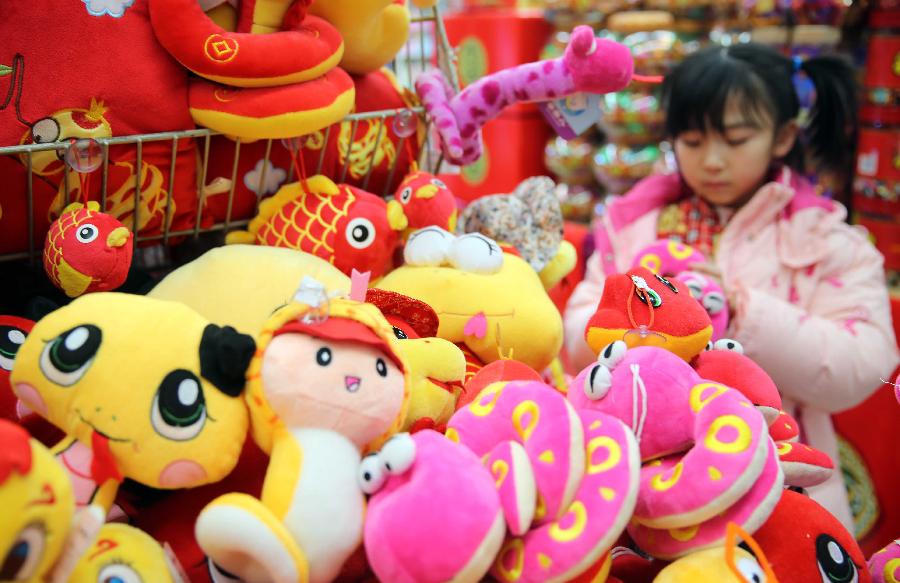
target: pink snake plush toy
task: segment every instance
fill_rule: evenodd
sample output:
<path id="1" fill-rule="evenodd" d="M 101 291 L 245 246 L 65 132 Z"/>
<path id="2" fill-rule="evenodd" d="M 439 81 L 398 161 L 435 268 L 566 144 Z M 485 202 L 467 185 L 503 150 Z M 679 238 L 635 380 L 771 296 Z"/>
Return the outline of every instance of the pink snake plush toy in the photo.
<path id="1" fill-rule="evenodd" d="M 639 347 L 628 349 L 624 341 L 616 341 L 600 351 L 598 362 L 582 370 L 570 386 L 566 397 L 578 411 L 599 411 L 617 418 L 630 426 L 638 440 L 643 465 L 634 516 L 628 528 L 629 533 L 644 550 L 655 557 L 669 559 L 723 543 L 728 521 L 734 522 L 751 533 L 765 521 L 779 500 L 784 481 L 775 446 L 769 437 L 765 420 L 748 399 L 738 391 L 703 378 L 679 357 L 659 347 Z"/>
<path id="2" fill-rule="evenodd" d="M 657 78 L 634 75 L 632 55 L 627 47 L 611 40 L 595 38 L 592 28 L 588 26 L 578 26 L 572 32 L 571 41 L 562 57 L 520 65 L 483 77 L 455 95 L 443 74 L 438 71 L 429 71 L 420 75 L 416 81 L 416 90 L 428 114 L 432 117 L 443 144 L 444 154 L 451 163 L 463 165 L 476 161 L 482 154 L 481 127 L 508 106 L 517 103 L 554 100 L 580 92 L 600 94 L 618 91 L 626 87 L 633 79 L 656 82 Z"/>
<path id="3" fill-rule="evenodd" d="M 491 570 L 492 577 L 501 582 L 529 582 L 570 581 L 586 572 L 604 556 L 625 528 L 636 502 L 639 465 L 638 446 L 631 431 L 619 420 L 598 411 L 576 411 L 563 395 L 550 386 L 538 381 L 496 382 L 485 388 L 472 402 L 455 413 L 448 423 L 447 437 L 467 447 L 483 460 L 495 479 L 509 532 Z"/>

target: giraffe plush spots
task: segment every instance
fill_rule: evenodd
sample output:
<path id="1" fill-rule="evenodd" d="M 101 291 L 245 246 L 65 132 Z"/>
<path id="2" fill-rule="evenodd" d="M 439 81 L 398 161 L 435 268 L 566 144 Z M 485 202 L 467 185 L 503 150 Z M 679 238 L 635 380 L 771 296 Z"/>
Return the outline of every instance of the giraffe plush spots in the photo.
<path id="1" fill-rule="evenodd" d="M 416 81 L 417 92 L 427 112 L 434 120 L 447 159 L 456 164 L 468 164 L 478 159 L 482 153 L 481 127 L 507 107 L 516 103 L 553 100 L 581 92 L 601 94 L 621 90 L 631 82 L 633 74 L 633 60 L 628 48 L 611 40 L 595 38 L 590 26 L 577 26 L 572 33 L 572 40 L 561 58 L 529 63 L 502 70 L 482 78 L 455 96 L 443 74 L 437 71 L 423 73 Z"/>

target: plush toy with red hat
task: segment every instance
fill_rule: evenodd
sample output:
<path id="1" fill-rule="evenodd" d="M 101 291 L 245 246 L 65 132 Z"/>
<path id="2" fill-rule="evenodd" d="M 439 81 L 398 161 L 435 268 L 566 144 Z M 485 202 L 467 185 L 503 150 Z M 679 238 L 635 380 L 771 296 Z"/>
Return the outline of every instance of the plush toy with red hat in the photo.
<path id="1" fill-rule="evenodd" d="M 247 373 L 248 391 L 245 397 L 251 412 L 251 430 L 256 443 L 271 456 L 266 479 L 260 498 L 234 492 L 215 499 L 199 514 L 195 530 L 197 541 L 215 566 L 244 579 L 283 581 L 331 581 L 362 541 L 364 497 L 356 478 L 362 451 L 380 446 L 403 425 L 409 401 L 406 364 L 398 343 L 423 341 L 398 339 L 392 327 L 375 305 L 363 302 L 366 287 L 351 289 L 352 299 L 330 297 L 309 281 L 298 292 L 293 302 L 275 311 L 257 337 L 258 349 Z"/>
<path id="2" fill-rule="evenodd" d="M 833 515 L 807 496 L 790 490 L 786 490 L 767 521 L 752 535 L 764 551 L 776 576 L 782 582 L 847 582 L 868 583 L 872 581 L 864 556 L 854 538 Z"/>

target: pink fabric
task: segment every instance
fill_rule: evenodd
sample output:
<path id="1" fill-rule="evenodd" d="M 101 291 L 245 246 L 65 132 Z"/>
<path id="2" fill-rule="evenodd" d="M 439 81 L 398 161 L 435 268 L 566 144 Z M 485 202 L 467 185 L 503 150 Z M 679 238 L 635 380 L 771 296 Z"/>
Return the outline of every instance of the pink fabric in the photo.
<path id="1" fill-rule="evenodd" d="M 815 200 L 812 187 L 785 169 L 777 182 L 765 184 L 744 207 L 737 211 L 722 233 L 715 261 L 723 271 L 725 290 L 735 296 L 735 315 L 725 336 L 740 340 L 746 353 L 768 372 L 782 392 L 788 414 L 802 409 L 802 430 L 808 444 L 837 460 L 837 445 L 829 414 L 853 407 L 867 398 L 900 363 L 883 272 L 883 258 L 871 245 L 862 229 L 845 224 L 846 211 L 840 204 Z M 609 205 L 603 224 L 608 232 L 616 269 L 625 272 L 639 250 L 655 241 L 660 208 L 684 195 L 678 175 L 648 177 L 625 196 Z M 564 318 L 566 349 L 573 368 L 580 369 L 595 358 L 584 341 L 585 326 L 598 305 L 606 275 L 597 253 L 588 259 L 586 275 L 569 300 Z M 852 520 L 840 476 L 838 471 L 830 481 L 810 489 L 812 496 L 852 530 Z"/>

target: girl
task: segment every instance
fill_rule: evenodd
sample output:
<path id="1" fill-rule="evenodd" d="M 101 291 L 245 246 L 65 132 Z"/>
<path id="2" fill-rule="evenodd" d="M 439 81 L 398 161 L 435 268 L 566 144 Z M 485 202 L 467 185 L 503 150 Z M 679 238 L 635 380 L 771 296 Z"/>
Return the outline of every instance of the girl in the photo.
<path id="1" fill-rule="evenodd" d="M 805 160 L 830 169 L 848 167 L 855 139 L 855 92 L 852 69 L 839 58 L 816 57 L 799 64 L 762 45 L 746 44 L 726 48 L 710 47 L 691 56 L 671 72 L 663 84 L 663 103 L 667 113 L 666 132 L 673 142 L 679 173 L 649 177 L 624 196 L 609 204 L 597 232 L 596 251 L 589 259 L 586 276 L 571 296 L 565 315 L 566 348 L 573 366 L 580 368 L 594 359 L 584 340 L 585 325 L 597 306 L 607 274 L 628 270 L 637 252 L 659 238 L 677 238 L 714 259 L 703 270 L 719 280 L 734 312 L 727 336 L 741 341 L 745 352 L 769 373 L 783 394 L 785 409 L 801 423 L 801 439 L 838 460 L 836 439 L 829 414 L 860 404 L 885 380 L 900 361 L 892 326 L 881 255 L 870 245 L 864 233 L 845 223 L 846 211 L 841 205 L 818 195 L 800 175 Z M 839 470 L 826 483 L 810 489 L 810 495 L 831 511 L 853 532 L 853 522 Z M 795 85 L 815 89 L 808 127 L 801 128 L 799 99 Z"/>

